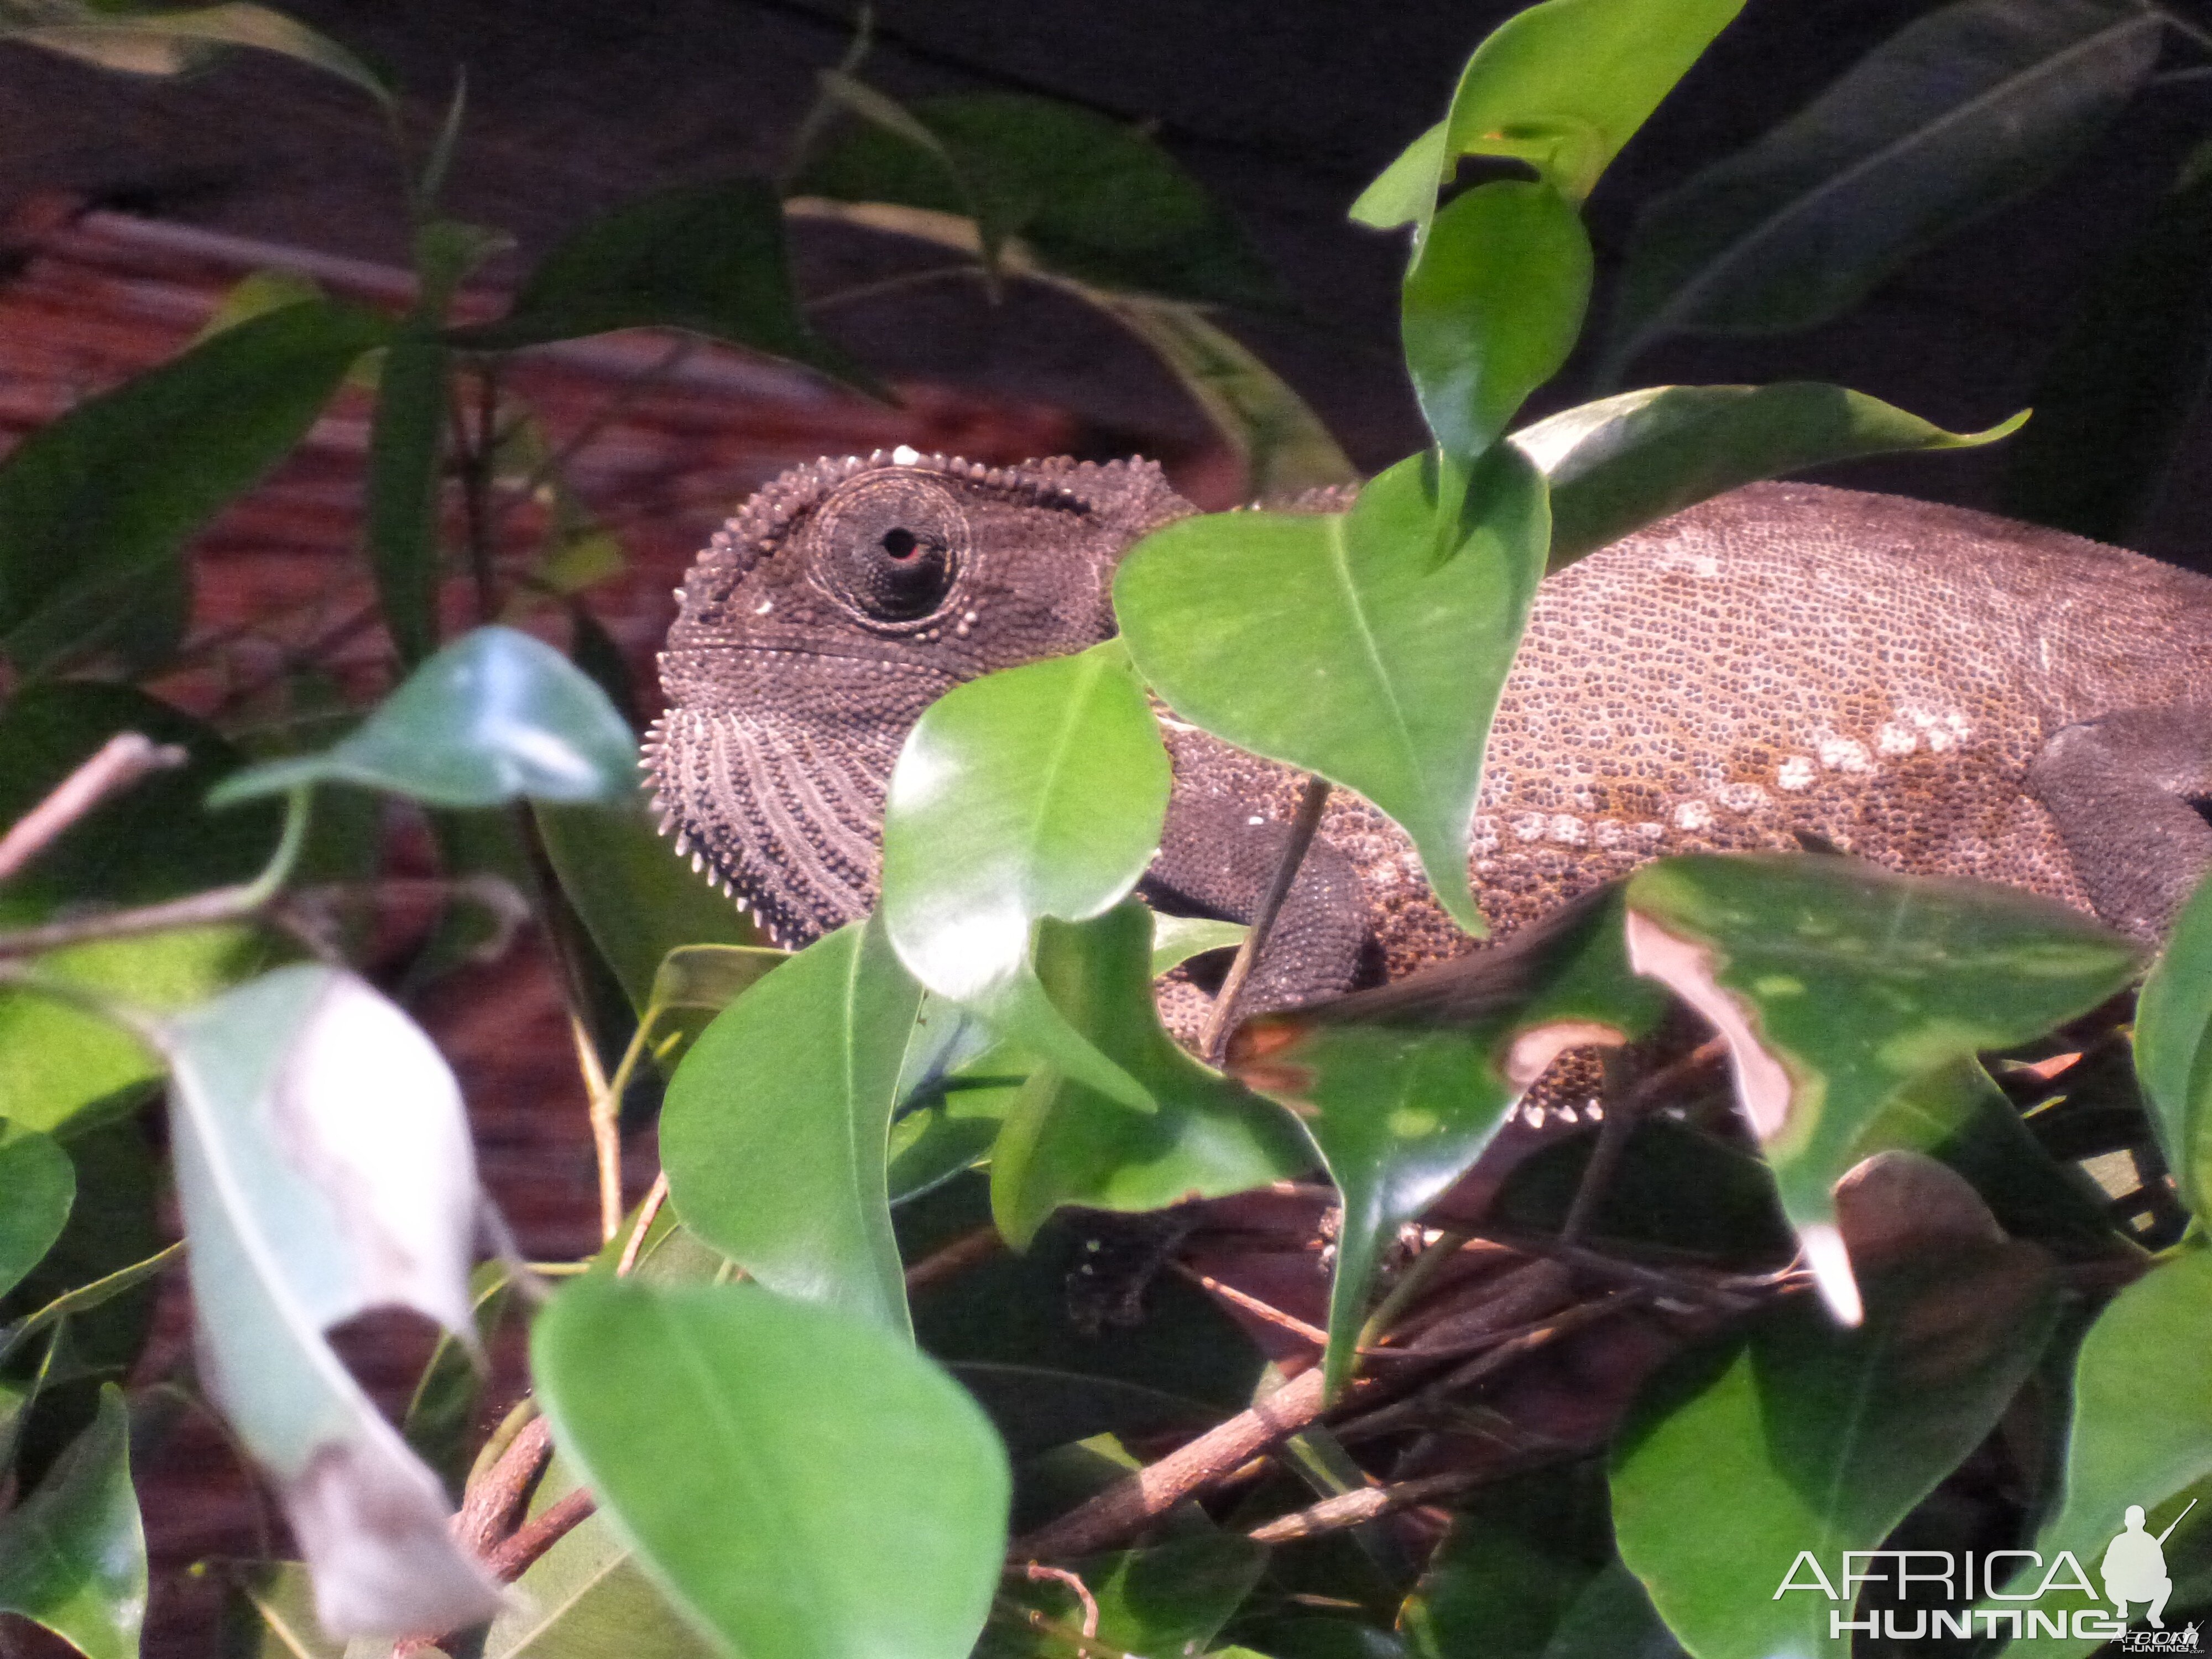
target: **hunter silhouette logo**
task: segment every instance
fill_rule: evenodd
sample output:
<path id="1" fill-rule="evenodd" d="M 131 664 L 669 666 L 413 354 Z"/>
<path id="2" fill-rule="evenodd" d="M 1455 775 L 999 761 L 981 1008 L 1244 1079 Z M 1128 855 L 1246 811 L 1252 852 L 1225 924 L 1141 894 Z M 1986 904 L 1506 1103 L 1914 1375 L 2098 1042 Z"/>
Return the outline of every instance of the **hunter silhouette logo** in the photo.
<path id="1" fill-rule="evenodd" d="M 2154 1629 L 2164 1629 L 2162 1615 L 2172 1587 L 2164 1560 L 2163 1544 L 2197 1503 L 2192 1498 L 2184 1512 L 2154 1538 L 2145 1531 L 2145 1510 L 2138 1504 L 2126 1510 L 2124 1529 L 2114 1537 L 2104 1555 L 2100 1571 L 2107 1596 L 2123 1623 L 2128 1620 L 2130 1602 L 2148 1602 L 2148 1621 Z"/>

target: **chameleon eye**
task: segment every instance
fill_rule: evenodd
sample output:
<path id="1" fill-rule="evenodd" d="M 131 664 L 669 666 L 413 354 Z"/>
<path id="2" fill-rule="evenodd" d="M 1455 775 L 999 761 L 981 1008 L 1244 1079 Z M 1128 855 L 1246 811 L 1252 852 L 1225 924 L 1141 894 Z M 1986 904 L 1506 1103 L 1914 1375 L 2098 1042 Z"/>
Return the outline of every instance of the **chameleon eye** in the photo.
<path id="1" fill-rule="evenodd" d="M 939 484 L 908 473 L 863 477 L 840 491 L 818 514 L 813 538 L 814 570 L 823 585 L 865 622 L 896 626 L 922 621 L 942 609 L 960 575 L 968 545 L 968 526 L 957 501 Z"/>

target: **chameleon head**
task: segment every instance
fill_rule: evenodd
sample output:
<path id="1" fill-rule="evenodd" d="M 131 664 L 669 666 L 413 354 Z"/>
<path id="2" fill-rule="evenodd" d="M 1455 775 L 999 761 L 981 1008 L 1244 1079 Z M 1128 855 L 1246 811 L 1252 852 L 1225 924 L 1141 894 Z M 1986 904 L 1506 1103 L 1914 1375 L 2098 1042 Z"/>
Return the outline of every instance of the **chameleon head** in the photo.
<path id="1" fill-rule="evenodd" d="M 1189 511 L 1152 463 L 1047 461 L 999 469 L 904 449 L 795 467 L 764 487 L 712 539 L 689 571 L 659 666 L 669 710 L 647 735 L 643 759 L 677 848 L 755 914 L 777 942 L 797 945 L 864 914 L 874 900 L 885 787 L 905 734 L 934 698 L 957 683 L 1022 662 L 1083 649 L 1112 633 L 1109 586 L 1115 562 L 1138 536 Z"/>

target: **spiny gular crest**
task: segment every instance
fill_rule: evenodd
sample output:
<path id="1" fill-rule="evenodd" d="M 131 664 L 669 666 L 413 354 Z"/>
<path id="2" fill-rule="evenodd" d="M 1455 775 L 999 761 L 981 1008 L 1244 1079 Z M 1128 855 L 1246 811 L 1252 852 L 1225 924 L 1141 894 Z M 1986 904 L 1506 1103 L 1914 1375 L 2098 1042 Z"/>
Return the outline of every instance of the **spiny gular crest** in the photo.
<path id="1" fill-rule="evenodd" d="M 764 486 L 709 540 L 677 592 L 679 612 L 659 662 L 670 711 L 647 737 L 642 759 L 679 850 L 756 914 L 778 943 L 799 944 L 866 913 L 875 896 L 884 789 L 904 735 L 930 702 L 955 684 L 1000 668 L 1084 648 L 1112 633 L 1109 580 L 1121 554 L 1149 530 L 1191 513 L 1152 463 L 1057 459 L 1003 467 L 902 448 L 796 466 Z"/>

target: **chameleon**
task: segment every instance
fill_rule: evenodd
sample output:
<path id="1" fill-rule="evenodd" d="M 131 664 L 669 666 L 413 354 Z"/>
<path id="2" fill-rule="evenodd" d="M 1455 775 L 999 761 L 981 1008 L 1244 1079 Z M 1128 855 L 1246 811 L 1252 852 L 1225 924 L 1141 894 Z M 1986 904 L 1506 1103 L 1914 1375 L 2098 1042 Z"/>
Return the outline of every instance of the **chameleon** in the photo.
<path id="1" fill-rule="evenodd" d="M 1543 581 L 1495 716 L 1472 828 L 1471 878 L 1489 921 L 1508 934 L 1650 859 L 1686 851 L 1836 849 L 1901 871 L 2002 881 L 2060 900 L 2147 941 L 2160 939 L 2212 857 L 2211 580 L 2116 548 L 1959 507 L 1795 482 L 1751 484 L 1692 506 L 1603 548 Z M 643 745 L 665 830 L 780 944 L 798 947 L 872 908 L 887 782 L 906 732 L 944 690 L 988 672 L 1087 647 L 1114 633 L 1109 585 L 1121 555 L 1146 533 L 1194 512 L 1152 462 L 1051 459 L 1001 467 L 904 449 L 795 466 L 757 491 L 711 540 L 687 573 L 659 667 L 668 707 Z M 1409 840 L 1369 803 L 1334 791 L 1241 1010 L 1290 1007 L 1401 976 L 1477 948 L 1437 904 Z M 1139 890 L 1162 910 L 1250 921 L 1280 860 L 1303 776 L 1234 749 L 1159 709 L 1175 779 L 1160 849 Z"/>

